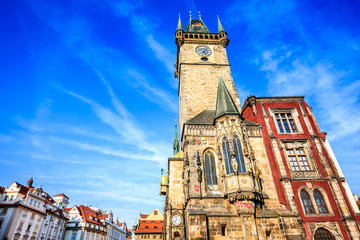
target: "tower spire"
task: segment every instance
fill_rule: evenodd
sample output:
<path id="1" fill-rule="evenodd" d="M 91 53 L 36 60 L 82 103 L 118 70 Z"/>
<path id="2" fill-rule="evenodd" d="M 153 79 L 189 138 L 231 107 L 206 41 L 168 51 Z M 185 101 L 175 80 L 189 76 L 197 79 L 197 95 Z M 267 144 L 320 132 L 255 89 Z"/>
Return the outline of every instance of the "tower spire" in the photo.
<path id="1" fill-rule="evenodd" d="M 225 32 L 225 31 L 220 21 L 219 16 L 220 15 L 217 15 L 218 21 L 218 33 Z"/>
<path id="2" fill-rule="evenodd" d="M 183 28 L 180 16 L 180 14 L 179 12 L 179 17 L 176 31 L 180 31 L 178 30 L 183 31 Z"/>
<path id="3" fill-rule="evenodd" d="M 175 136 L 173 146 L 173 154 L 175 155 L 180 151 L 180 147 L 177 133 L 177 123 L 176 125 L 177 120 L 175 120 Z"/>
<path id="4" fill-rule="evenodd" d="M 217 118 L 227 114 L 234 115 L 239 115 L 239 112 L 226 86 L 220 73 L 220 67 L 219 70 L 219 79 L 217 97 L 216 103 L 215 118 Z"/>

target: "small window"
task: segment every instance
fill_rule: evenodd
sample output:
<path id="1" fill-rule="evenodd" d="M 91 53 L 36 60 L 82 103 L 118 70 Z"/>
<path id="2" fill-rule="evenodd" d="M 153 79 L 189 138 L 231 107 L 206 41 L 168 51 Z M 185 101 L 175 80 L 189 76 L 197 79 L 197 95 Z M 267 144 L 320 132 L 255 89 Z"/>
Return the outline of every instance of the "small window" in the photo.
<path id="1" fill-rule="evenodd" d="M 25 209 L 23 212 L 23 216 L 27 216 L 27 211 Z"/>
<path id="2" fill-rule="evenodd" d="M 33 205 L 36 206 L 37 202 L 36 200 L 35 200 Z"/>
<path id="3" fill-rule="evenodd" d="M 37 205 L 38 209 L 40 206 L 40 202 L 38 202 L 38 207 Z"/>
<path id="4" fill-rule="evenodd" d="M 29 224 L 26 231 L 30 231 L 31 227 L 31 224 Z"/>
<path id="5" fill-rule="evenodd" d="M 204 57 L 202 57 L 201 60 L 204 61 L 208 61 L 208 58 Z"/>
<path id="6" fill-rule="evenodd" d="M 156 211 L 154 211 L 154 215 L 158 215 L 158 212 Z"/>
<path id="7" fill-rule="evenodd" d="M 14 199 L 14 195 L 11 195 L 9 201 L 12 201 Z"/>
<path id="8" fill-rule="evenodd" d="M 157 229 L 157 226 L 154 226 L 154 229 Z"/>
<path id="9" fill-rule="evenodd" d="M 145 229 L 148 229 L 148 226 L 145 226 Z"/>
<path id="10" fill-rule="evenodd" d="M 297 130 L 291 112 L 289 113 L 275 113 L 275 116 L 276 120 L 280 133 L 293 133 L 297 132 Z"/>
<path id="11" fill-rule="evenodd" d="M 5 194 L 3 201 L 7 201 L 8 196 L 6 195 Z"/>
<path id="12" fill-rule="evenodd" d="M 222 236 L 226 236 L 226 226 L 227 225 L 223 224 L 221 226 L 221 234 Z"/>
<path id="13" fill-rule="evenodd" d="M 22 221 L 19 225 L 18 229 L 20 229 L 21 230 L 23 226 L 23 222 Z"/>
<path id="14" fill-rule="evenodd" d="M 33 199 L 30 199 L 30 203 L 28 204 L 32 205 Z"/>

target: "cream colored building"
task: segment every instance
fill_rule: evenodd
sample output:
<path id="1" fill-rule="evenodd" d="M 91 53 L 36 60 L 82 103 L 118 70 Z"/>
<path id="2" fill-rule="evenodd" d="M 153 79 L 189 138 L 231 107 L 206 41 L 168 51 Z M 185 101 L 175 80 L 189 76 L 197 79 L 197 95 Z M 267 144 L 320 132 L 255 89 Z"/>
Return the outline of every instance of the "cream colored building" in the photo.
<path id="1" fill-rule="evenodd" d="M 29 179 L 26 186 L 16 182 L 12 183 L 4 192 L 0 201 L 0 239 L 4 240 L 31 239 L 38 239 L 40 235 L 40 231 L 46 215 L 45 202 L 45 198 L 44 193 L 41 187 L 37 188 L 32 187 L 33 180 Z"/>

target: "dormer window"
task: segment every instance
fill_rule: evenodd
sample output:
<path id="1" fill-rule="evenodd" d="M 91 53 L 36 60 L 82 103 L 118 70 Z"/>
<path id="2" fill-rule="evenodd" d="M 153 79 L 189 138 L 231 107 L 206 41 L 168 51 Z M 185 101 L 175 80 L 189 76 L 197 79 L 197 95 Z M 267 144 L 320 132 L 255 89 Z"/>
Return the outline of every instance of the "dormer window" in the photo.
<path id="1" fill-rule="evenodd" d="M 195 22 L 194 21 L 193 26 L 202 26 L 202 23 L 200 22 Z"/>

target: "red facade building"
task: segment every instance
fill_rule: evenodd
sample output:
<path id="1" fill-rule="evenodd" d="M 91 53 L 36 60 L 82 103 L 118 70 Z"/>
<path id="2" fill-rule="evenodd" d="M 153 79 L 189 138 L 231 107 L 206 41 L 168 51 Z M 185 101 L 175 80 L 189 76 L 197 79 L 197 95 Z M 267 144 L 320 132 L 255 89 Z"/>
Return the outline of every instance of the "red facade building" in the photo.
<path id="1" fill-rule="evenodd" d="M 298 97 L 259 97 L 251 96 L 246 99 L 241 112 L 245 119 L 261 125 L 262 134 L 278 195 L 281 203 L 292 212 L 298 213 L 302 220 L 308 240 L 309 239 L 352 239 L 360 239 L 359 232 L 359 226 L 360 214 L 359 209 L 329 143 L 325 133 L 320 130 L 311 108 L 307 104 L 302 96 Z"/>

